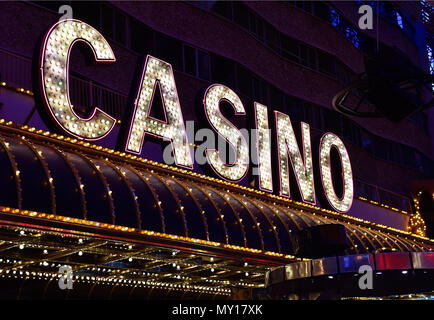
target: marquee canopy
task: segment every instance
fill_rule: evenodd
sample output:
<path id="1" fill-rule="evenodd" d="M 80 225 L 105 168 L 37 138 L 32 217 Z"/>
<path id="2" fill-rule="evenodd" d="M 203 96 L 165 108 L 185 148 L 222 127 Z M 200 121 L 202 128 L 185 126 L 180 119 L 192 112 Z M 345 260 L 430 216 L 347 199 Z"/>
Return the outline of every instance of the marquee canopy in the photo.
<path id="1" fill-rule="evenodd" d="M 248 248 L 258 252 L 276 253 L 282 256 L 290 256 L 294 254 L 290 239 L 292 233 L 314 225 L 337 223 L 344 224 L 351 247 L 347 250 L 347 254 L 392 250 L 397 251 L 423 251 L 432 248 L 431 240 L 412 236 L 407 233 L 306 204 L 300 203 L 184 170 L 172 167 L 71 139 L 26 127 L 19 127 L 5 123 L 1 125 L 0 148 L 0 172 L 3 184 L 0 200 L 1 206 L 26 210 L 112 225 L 127 227 L 139 232 L 143 230 L 192 239 L 208 241 L 238 248 Z"/>

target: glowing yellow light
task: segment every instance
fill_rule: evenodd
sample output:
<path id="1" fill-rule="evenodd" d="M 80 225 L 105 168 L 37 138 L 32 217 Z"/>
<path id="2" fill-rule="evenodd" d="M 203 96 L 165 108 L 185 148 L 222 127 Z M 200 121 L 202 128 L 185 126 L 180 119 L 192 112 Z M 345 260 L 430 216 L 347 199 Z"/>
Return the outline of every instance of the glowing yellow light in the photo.
<path id="1" fill-rule="evenodd" d="M 53 25 L 44 38 L 40 63 L 40 82 L 44 104 L 47 109 L 50 116 L 61 130 L 80 139 L 97 140 L 107 135 L 112 130 L 116 120 L 96 107 L 91 116 L 87 119 L 82 118 L 73 111 L 69 98 L 69 90 L 68 86 L 69 78 L 69 56 L 73 45 L 77 42 L 85 42 L 91 49 L 97 62 L 114 62 L 115 58 L 109 44 L 99 32 L 89 25 L 78 20 L 62 20 Z"/>
<path id="2" fill-rule="evenodd" d="M 174 152 L 174 160 L 177 165 L 189 168 L 193 168 L 193 162 L 189 147 L 180 105 L 173 73 L 172 66 L 168 63 L 148 55 L 142 75 L 140 89 L 135 102 L 135 106 L 125 150 L 134 153 L 140 154 L 142 147 L 145 133 L 149 134 L 170 142 Z M 157 86 L 160 90 L 163 104 L 163 110 L 166 118 L 164 122 L 149 116 L 150 110 Z"/>
<path id="3" fill-rule="evenodd" d="M 303 158 L 302 158 L 291 123 L 291 121 L 288 115 L 275 111 L 275 115 L 277 131 L 279 162 L 280 189 L 279 191 L 281 196 L 288 197 L 290 196 L 289 169 L 289 161 L 291 162 L 296 180 L 299 187 L 300 193 L 304 202 L 308 202 L 314 204 L 316 203 L 315 197 L 314 178 L 312 162 L 312 156 L 310 138 L 310 130 L 308 124 L 301 122 L 302 141 L 303 151 Z"/>
<path id="4" fill-rule="evenodd" d="M 235 159 L 233 163 L 229 164 L 222 160 L 215 149 L 206 149 L 206 154 L 208 162 L 213 170 L 221 177 L 226 180 L 233 181 L 240 181 L 247 173 L 249 165 L 249 151 L 247 143 L 244 137 L 239 130 L 222 115 L 220 109 L 220 102 L 223 100 L 228 101 L 235 111 L 235 115 L 244 115 L 245 111 L 244 107 L 239 97 L 230 89 L 222 85 L 216 84 L 209 87 L 205 92 L 204 103 L 205 113 L 210 123 L 220 136 L 226 139 L 235 151 Z"/>
<path id="5" fill-rule="evenodd" d="M 325 133 L 321 139 L 320 146 L 320 171 L 323 188 L 327 199 L 332 207 L 336 210 L 343 213 L 348 211 L 351 207 L 353 199 L 353 180 L 351 166 L 348 153 L 341 139 L 334 134 L 330 133 Z M 343 173 L 343 195 L 340 199 L 336 194 L 333 186 L 330 159 L 330 152 L 333 147 L 337 149 L 340 157 Z"/>
<path id="6" fill-rule="evenodd" d="M 257 131 L 256 143 L 258 156 L 258 164 L 259 170 L 258 174 L 259 180 L 259 189 L 269 192 L 273 191 L 272 171 L 271 166 L 271 146 L 270 133 L 268 119 L 268 110 L 266 106 L 260 104 L 255 102 L 254 104 L 255 112 L 256 129 Z"/>

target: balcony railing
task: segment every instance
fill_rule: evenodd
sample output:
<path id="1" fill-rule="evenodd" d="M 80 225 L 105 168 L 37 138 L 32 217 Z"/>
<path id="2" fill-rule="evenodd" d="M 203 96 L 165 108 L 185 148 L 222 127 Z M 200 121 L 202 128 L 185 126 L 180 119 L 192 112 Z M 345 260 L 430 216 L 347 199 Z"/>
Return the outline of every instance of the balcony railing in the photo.
<path id="1" fill-rule="evenodd" d="M 412 211 L 410 203 L 410 199 L 401 195 L 391 192 L 370 184 L 361 181 L 356 179 L 354 181 L 354 188 L 355 196 L 364 198 L 368 200 L 374 201 L 406 212 L 411 213 Z"/>
<path id="2" fill-rule="evenodd" d="M 112 116 L 118 119 L 122 119 L 123 113 L 127 106 L 127 95 L 114 91 L 96 82 L 77 75 L 71 74 L 69 85 L 71 102 L 76 107 L 80 108 L 95 107 L 99 107 Z M 4 49 L 0 48 L 0 80 L 6 82 L 10 85 L 27 90 L 32 90 L 32 59 L 9 51 Z"/>

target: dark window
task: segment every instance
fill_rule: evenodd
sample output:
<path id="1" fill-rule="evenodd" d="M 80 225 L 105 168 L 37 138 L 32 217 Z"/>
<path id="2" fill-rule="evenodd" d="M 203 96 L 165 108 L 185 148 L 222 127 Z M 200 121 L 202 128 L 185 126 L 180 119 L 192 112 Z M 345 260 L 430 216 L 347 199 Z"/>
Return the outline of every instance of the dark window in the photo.
<path id="1" fill-rule="evenodd" d="M 114 23 L 113 18 L 113 10 L 110 6 L 103 5 L 101 8 L 101 19 L 102 17 L 101 29 L 102 33 L 106 36 L 113 39 L 113 27 Z"/>
<path id="2" fill-rule="evenodd" d="M 322 129 L 321 120 L 321 112 L 320 107 L 319 107 L 315 105 L 311 105 L 312 114 L 311 116 L 310 125 L 314 128 L 318 129 Z"/>
<path id="3" fill-rule="evenodd" d="M 305 66 L 316 70 L 316 62 L 315 51 L 313 48 L 302 45 L 300 45 L 300 63 Z"/>
<path id="4" fill-rule="evenodd" d="M 401 145 L 395 142 L 391 141 L 389 141 L 389 151 L 390 153 L 389 160 L 399 163 L 401 162 Z"/>
<path id="5" fill-rule="evenodd" d="M 415 157 L 415 161 L 416 169 L 423 173 L 424 173 L 424 169 L 422 163 L 422 156 L 419 152 L 415 151 L 414 153 Z"/>
<path id="6" fill-rule="evenodd" d="M 158 34 L 156 44 L 157 57 L 164 61 L 171 63 L 174 69 L 181 71 L 182 69 L 182 45 L 180 41 Z"/>
<path id="7" fill-rule="evenodd" d="M 407 167 L 414 168 L 416 167 L 415 160 L 415 154 L 413 149 L 407 146 L 404 146 L 403 144 L 402 149 L 403 162 Z"/>
<path id="8" fill-rule="evenodd" d="M 289 114 L 290 118 L 294 121 L 303 121 L 304 117 L 303 106 L 303 104 L 301 100 L 294 97 L 288 96 L 286 98 L 286 113 Z"/>
<path id="9" fill-rule="evenodd" d="M 126 16 L 117 11 L 115 11 L 115 40 L 120 43 L 124 45 L 126 45 Z"/>
<path id="10" fill-rule="evenodd" d="M 42 6 L 48 9 L 58 12 L 59 7 L 65 4 L 68 4 L 64 1 L 30 1 L 40 6 Z"/>
<path id="11" fill-rule="evenodd" d="M 211 65 L 212 81 L 216 83 L 220 83 L 225 85 L 229 87 L 234 87 L 235 80 L 234 78 L 235 66 L 233 62 L 225 58 L 216 55 L 212 55 L 211 60 Z"/>
<path id="12" fill-rule="evenodd" d="M 423 172 L 427 177 L 434 178 L 434 162 L 425 156 L 423 155 L 421 155 L 422 159 Z"/>
<path id="13" fill-rule="evenodd" d="M 261 19 L 256 16 L 252 14 L 249 15 L 250 19 L 250 31 L 261 41 L 263 41 L 263 24 Z"/>
<path id="14" fill-rule="evenodd" d="M 331 21 L 330 9 L 328 5 L 328 4 L 325 3 L 320 1 L 315 1 L 313 2 L 314 10 L 314 15 L 320 18 L 329 22 Z"/>
<path id="15" fill-rule="evenodd" d="M 428 125 L 428 120 L 426 114 L 422 113 L 424 112 L 419 111 L 410 115 L 409 118 L 415 124 L 422 130 L 427 133 L 429 132 Z"/>
<path id="16" fill-rule="evenodd" d="M 273 86 L 270 86 L 270 101 L 271 107 L 272 109 L 281 110 L 282 112 L 284 105 L 284 95 L 282 91 Z"/>
<path id="17" fill-rule="evenodd" d="M 407 19 L 403 17 L 403 21 L 404 31 L 407 35 L 408 36 L 413 39 L 414 38 L 414 34 L 415 32 L 414 28 L 411 24 Z"/>
<path id="18" fill-rule="evenodd" d="M 352 122 L 352 121 L 345 117 L 342 117 L 343 129 L 343 136 L 357 146 L 361 147 L 360 138 L 360 128 Z"/>
<path id="19" fill-rule="evenodd" d="M 397 195 L 387 191 L 380 188 L 378 188 L 379 200 L 379 202 L 402 210 L 408 211 L 409 207 L 407 198 Z"/>
<path id="20" fill-rule="evenodd" d="M 89 24 L 95 28 L 100 30 L 100 22 L 99 5 L 98 3 L 90 2 L 77 1 L 73 1 L 72 4 L 73 12 L 75 17 Z"/>
<path id="21" fill-rule="evenodd" d="M 324 109 L 324 120 L 325 130 L 336 134 L 340 136 L 342 135 L 341 131 L 342 131 L 341 119 L 341 115 L 338 113 L 328 109 Z"/>
<path id="22" fill-rule="evenodd" d="M 264 104 L 268 104 L 267 97 L 268 97 L 267 92 L 267 83 L 254 77 L 252 78 L 253 82 L 253 96 L 254 100 Z"/>
<path id="23" fill-rule="evenodd" d="M 361 134 L 362 148 L 367 151 L 371 153 L 373 152 L 373 136 L 368 132 L 364 130 L 361 130 Z"/>
<path id="24" fill-rule="evenodd" d="M 334 58 L 330 55 L 322 52 L 318 52 L 318 61 L 319 71 L 326 74 L 334 77 L 336 73 L 335 72 L 335 66 L 334 62 L 335 62 Z"/>
<path id="25" fill-rule="evenodd" d="M 234 21 L 239 25 L 248 30 L 249 30 L 249 12 L 248 8 L 244 3 L 237 1 L 233 3 L 234 19 Z"/>
<path id="26" fill-rule="evenodd" d="M 309 126 L 312 122 L 312 104 L 307 102 L 303 102 L 302 106 L 303 110 L 303 116 L 302 121 L 309 124 Z"/>
<path id="27" fill-rule="evenodd" d="M 237 73 L 237 79 L 238 89 L 243 93 L 250 97 L 252 97 L 252 77 L 250 71 L 245 68 L 241 66 L 238 66 Z"/>
<path id="28" fill-rule="evenodd" d="M 362 182 L 358 180 L 354 180 L 355 186 L 354 190 L 356 196 L 362 197 L 369 200 L 378 201 L 378 195 L 376 187 L 373 186 Z"/>
<path id="29" fill-rule="evenodd" d="M 232 20 L 232 2 L 230 1 L 225 1 L 219 0 L 221 1 L 216 1 L 216 2 L 212 8 L 213 11 L 226 18 Z"/>
<path id="30" fill-rule="evenodd" d="M 282 56 L 287 59 L 298 63 L 299 61 L 299 43 L 298 41 L 286 36 L 282 36 Z"/>
<path id="31" fill-rule="evenodd" d="M 197 53 L 198 65 L 198 72 L 199 78 L 203 79 L 204 80 L 210 80 L 210 55 L 207 53 L 200 50 L 199 49 Z"/>
<path id="32" fill-rule="evenodd" d="M 394 22 L 396 15 L 396 11 L 392 3 L 387 2 L 383 2 L 383 13 L 386 19 L 390 21 L 390 22 Z"/>
<path id="33" fill-rule="evenodd" d="M 266 26 L 266 43 L 269 47 L 275 51 L 275 52 L 280 53 L 280 40 L 279 33 L 275 28 L 268 24 Z"/>
<path id="34" fill-rule="evenodd" d="M 376 50 L 376 41 L 368 36 L 361 34 L 360 36 L 359 34 L 360 46 L 362 49 L 363 53 L 364 53 L 369 56 L 371 56 L 375 54 Z"/>
<path id="35" fill-rule="evenodd" d="M 388 160 L 390 159 L 390 155 L 388 141 L 380 137 L 375 136 L 374 139 L 374 150 L 375 150 L 374 154 L 379 158 L 384 160 Z"/>
<path id="36" fill-rule="evenodd" d="M 309 13 L 312 13 L 312 1 L 295 1 L 296 6 L 301 9 Z"/>
<path id="37" fill-rule="evenodd" d="M 140 23 L 134 20 L 130 20 L 130 43 L 131 49 L 141 54 L 153 54 L 152 45 L 153 39 L 153 35 L 152 31 L 144 26 Z"/>
<path id="38" fill-rule="evenodd" d="M 352 75 L 352 71 L 342 63 L 338 61 L 336 61 L 336 76 L 338 80 L 339 81 L 344 84 L 349 84 L 351 81 Z"/>
<path id="39" fill-rule="evenodd" d="M 184 45 L 184 71 L 189 74 L 195 76 L 196 76 L 196 49 L 186 45 Z"/>

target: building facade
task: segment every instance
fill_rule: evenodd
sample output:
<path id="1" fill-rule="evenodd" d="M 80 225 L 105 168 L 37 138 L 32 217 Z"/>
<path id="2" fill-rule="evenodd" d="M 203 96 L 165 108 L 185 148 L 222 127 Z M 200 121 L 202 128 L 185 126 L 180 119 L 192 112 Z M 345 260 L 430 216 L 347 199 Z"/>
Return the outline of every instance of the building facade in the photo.
<path id="1" fill-rule="evenodd" d="M 23 1 L 1 3 L 0 66 L 0 152 L 4 188 L 0 197 L 2 240 L 0 249 L 1 281 L 11 284 L 0 294 L 6 297 L 32 298 L 41 296 L 55 298 L 85 297 L 212 298 L 286 297 L 295 292 L 306 299 L 309 288 L 292 283 L 291 273 L 280 267 L 311 270 L 298 278 L 313 277 L 316 263 L 326 256 L 308 257 L 297 252 L 293 236 L 303 230 L 324 225 L 344 225 L 348 246 L 333 255 L 338 267 L 340 258 L 362 260 L 377 270 L 410 270 L 416 284 L 432 273 L 434 169 L 434 109 L 417 112 L 397 123 L 380 117 L 367 119 L 347 116 L 334 110 L 331 103 L 335 94 L 365 71 L 365 58 L 392 47 L 407 57 L 415 68 L 430 74 L 433 65 L 431 36 L 427 28 L 396 3 L 372 3 L 375 13 L 373 30 L 361 30 L 358 26 L 360 1 L 336 2 L 304 1 L 255 2 L 209 1 L 133 2 Z M 288 169 L 292 196 L 283 194 L 278 175 L 273 172 L 274 192 L 260 190 L 253 168 L 236 182 L 223 179 L 206 164 L 189 168 L 165 163 L 161 139 L 146 139 L 139 153 L 126 152 L 123 144 L 128 132 L 147 55 L 171 64 L 184 123 L 194 127 L 187 130 L 190 150 L 198 150 L 197 131 L 213 125 L 203 113 L 203 100 L 210 87 L 217 83 L 233 90 L 246 110 L 237 113 L 227 106 L 220 112 L 237 128 L 257 128 L 255 102 L 267 107 L 270 127 L 274 131 L 274 111 L 289 116 L 297 139 L 301 141 L 301 123 L 309 123 L 315 180 L 314 201 L 305 201 L 295 173 Z M 57 129 L 42 108 L 40 83 L 38 79 L 44 36 L 61 18 L 60 7 L 66 4 L 72 9 L 72 18 L 91 26 L 107 40 L 116 61 L 107 65 L 95 64 L 89 46 L 77 42 L 69 53 L 69 97 L 75 112 L 86 119 L 98 107 L 116 120 L 110 133 L 98 141 L 82 140 Z M 353 197 L 350 210 L 337 210 L 323 199 L 317 151 L 326 132 L 331 132 L 343 142 L 351 163 Z M 58 286 L 59 266 L 72 267 L 75 290 L 63 290 Z M 168 121 L 164 97 L 157 94 L 147 115 Z M 396 291 L 377 291 L 373 296 L 433 291 L 428 287 L 415 285 Z M 345 195 L 342 164 L 333 176 L 338 198 Z M 277 158 L 277 142 L 271 137 L 271 159 Z M 345 273 L 345 268 L 337 267 L 330 274 Z M 324 266 L 318 276 L 329 276 Z M 272 285 L 284 286 L 272 291 L 266 291 Z M 250 153 L 254 154 L 255 144 L 251 142 Z M 349 296 L 365 296 L 352 291 Z"/>

